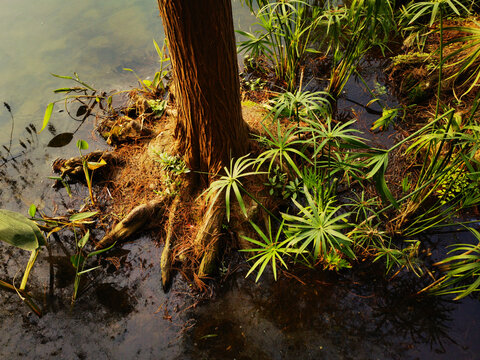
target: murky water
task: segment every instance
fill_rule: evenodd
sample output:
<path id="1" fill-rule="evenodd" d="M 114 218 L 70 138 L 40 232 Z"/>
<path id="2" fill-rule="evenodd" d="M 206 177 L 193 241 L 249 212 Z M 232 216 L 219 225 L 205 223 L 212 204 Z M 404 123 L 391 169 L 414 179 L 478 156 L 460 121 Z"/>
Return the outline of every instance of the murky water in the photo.
<path id="1" fill-rule="evenodd" d="M 423 286 L 415 276 L 405 276 L 390 282 L 381 279 L 381 268 L 359 266 L 346 274 L 314 273 L 300 269 L 296 273 L 306 284 L 284 275 L 276 284 L 267 273 L 257 285 L 252 278 L 243 279 L 248 269 L 245 263 L 216 288 L 215 297 L 196 306 L 188 291 L 189 285 L 177 277 L 169 294 L 162 292 L 159 266 L 161 250 L 152 239 L 142 237 L 119 247 L 102 260 L 102 268 L 85 276 L 86 281 L 75 306 L 71 308 L 74 274 L 70 262 L 74 239 L 65 237 L 61 244 L 52 239 L 52 252 L 42 251 L 28 285 L 46 314 L 40 319 L 21 302 L 17 294 L 0 290 L 0 359 L 32 358 L 37 359 L 403 359 L 476 359 L 480 353 L 478 301 L 467 299 L 458 304 L 443 298 L 420 298 L 412 295 Z M 45 146 L 54 131 L 37 135 L 24 129 L 32 122 L 39 130 L 46 104 L 56 99 L 51 90 L 64 85 L 48 73 L 70 74 L 75 70 L 85 80 L 102 89 L 123 89 L 136 84 L 132 74 L 122 71 L 123 67 L 133 68 L 142 77 L 151 76 L 157 65 L 151 38 L 162 41 L 162 32 L 155 1 L 125 0 L 91 1 L 65 1 L 53 0 L 34 3 L 23 0 L 3 0 L 0 5 L 0 78 L 2 82 L 0 98 L 11 106 L 15 120 L 13 140 L 29 138 L 27 149 L 14 142 L 14 154 L 28 153 L 0 169 L 0 207 L 23 211 L 33 202 L 52 214 L 59 205 L 59 213 L 74 203 L 61 192 L 56 194 L 49 188 L 50 164 L 53 158 L 77 153 L 74 145 L 57 150 Z M 28 254 L 0 244 L 0 279 L 19 282 L 19 273 L 28 260 Z M 0 113 L 0 144 L 9 144 L 11 124 L 10 114 L 3 107 Z M 57 134 L 77 127 L 63 113 L 55 112 L 52 121 Z M 87 122 L 75 139 L 82 137 L 96 147 L 106 146 L 90 132 L 93 124 Z M 363 105 L 366 98 L 353 79 L 345 96 Z M 248 12 L 234 1 L 237 26 L 248 27 Z M 78 202 L 87 195 L 83 187 L 73 187 Z M 384 81 L 373 77 L 368 79 L 371 86 Z M 365 110 L 352 102 L 341 107 L 355 106 L 358 113 Z"/>

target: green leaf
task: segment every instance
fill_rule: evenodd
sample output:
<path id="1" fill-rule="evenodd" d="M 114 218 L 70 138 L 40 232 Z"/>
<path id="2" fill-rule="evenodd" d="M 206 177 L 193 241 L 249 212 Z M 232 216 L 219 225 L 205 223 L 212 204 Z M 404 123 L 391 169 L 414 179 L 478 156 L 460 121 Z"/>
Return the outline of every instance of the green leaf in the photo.
<path id="1" fill-rule="evenodd" d="M 88 212 L 78 213 L 73 215 L 68 219 L 72 222 L 76 222 L 92 217 L 98 213 L 98 211 L 94 211 L 96 212 Z"/>
<path id="2" fill-rule="evenodd" d="M 70 259 L 72 266 L 77 269 L 83 264 L 86 259 L 81 254 L 78 254 L 71 256 Z"/>
<path id="3" fill-rule="evenodd" d="M 63 79 L 73 80 L 73 77 L 69 76 L 64 76 L 51 73 L 52 76 Z"/>
<path id="4" fill-rule="evenodd" d="M 75 88 L 60 88 L 53 91 L 55 93 L 70 92 L 75 91 Z"/>
<path id="5" fill-rule="evenodd" d="M 37 225 L 32 221 L 18 213 L 2 209 L 0 212 L 0 239 L 9 244 L 28 251 L 33 251 L 46 244 L 44 237 Z"/>
<path id="6" fill-rule="evenodd" d="M 88 143 L 86 141 L 82 140 L 78 140 L 76 145 L 79 150 L 87 150 L 89 147 Z"/>
<path id="7" fill-rule="evenodd" d="M 82 275 L 84 274 L 92 271 L 102 267 L 100 264 L 99 266 L 98 266 L 91 268 L 78 272 L 77 276 L 78 275 Z"/>
<path id="8" fill-rule="evenodd" d="M 31 204 L 28 211 L 29 214 L 31 218 L 35 217 L 35 216 L 37 209 L 35 205 L 36 204 Z"/>
<path id="9" fill-rule="evenodd" d="M 42 127 L 39 132 L 40 133 L 44 130 L 48 123 L 51 117 L 53 111 L 54 105 L 54 103 L 50 103 L 47 107 L 45 112 L 43 122 Z"/>
<path id="10" fill-rule="evenodd" d="M 88 241 L 90 236 L 90 233 L 88 229 L 87 232 L 80 240 L 79 240 L 77 245 L 80 249 L 84 247 Z"/>

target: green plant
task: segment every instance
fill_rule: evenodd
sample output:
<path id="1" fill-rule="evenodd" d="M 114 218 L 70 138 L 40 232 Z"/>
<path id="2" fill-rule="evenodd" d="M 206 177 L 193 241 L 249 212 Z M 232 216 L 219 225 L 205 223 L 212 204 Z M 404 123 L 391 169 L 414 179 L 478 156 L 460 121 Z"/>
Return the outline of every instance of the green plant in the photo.
<path id="1" fill-rule="evenodd" d="M 387 130 L 390 125 L 394 122 L 402 109 L 403 108 L 384 108 L 382 111 L 382 116 L 374 122 L 371 128 L 372 131 L 379 129 L 379 130 L 383 131 Z"/>
<path id="2" fill-rule="evenodd" d="M 374 262 L 384 258 L 387 273 L 391 271 L 394 266 L 400 267 L 400 269 L 405 267 L 414 272 L 417 276 L 421 276 L 423 273 L 420 260 L 418 258 L 419 248 L 422 243 L 418 240 L 406 240 L 407 246 L 402 249 L 394 248 L 390 242 L 387 247 L 383 245 L 376 247 L 376 255 L 373 261 Z"/>
<path id="3" fill-rule="evenodd" d="M 35 263 L 41 247 L 47 245 L 46 239 L 36 224 L 32 221 L 20 214 L 12 211 L 0 209 L 0 239 L 8 244 L 24 250 L 30 251 L 31 254 L 24 273 L 19 289 L 23 291 L 26 287 L 29 275 Z"/>
<path id="4" fill-rule="evenodd" d="M 53 92 L 57 94 L 64 93 L 67 95 L 62 99 L 58 100 L 48 104 L 44 115 L 42 127 L 39 132 L 40 133 L 46 128 L 52 115 L 55 104 L 59 102 L 64 102 L 64 107 L 69 116 L 75 119 L 79 117 L 81 122 L 77 130 L 73 133 L 64 133 L 56 136 L 68 137 L 69 142 L 70 142 L 74 134 L 82 124 L 91 114 L 96 105 L 102 107 L 102 102 L 105 98 L 105 94 L 99 95 L 97 90 L 92 87 L 92 86 L 81 80 L 76 72 L 74 72 L 73 77 L 53 74 L 51 75 L 61 79 L 70 80 L 81 86 L 68 87 L 55 89 Z M 81 104 L 77 109 L 75 117 L 71 114 L 68 108 L 69 101 L 76 101 Z M 107 102 L 110 105 L 112 101 L 112 95 L 108 97 Z M 66 145 L 64 140 L 62 145 Z"/>
<path id="5" fill-rule="evenodd" d="M 264 56 L 274 69 L 277 79 L 285 81 L 287 90 L 292 92 L 295 88 L 298 68 L 308 52 L 313 51 L 309 48 L 313 32 L 318 22 L 319 8 L 310 6 L 307 2 L 297 0 L 281 1 L 283 2 L 258 0 L 257 5 L 261 8 L 255 13 L 259 21 L 258 25 L 263 28 L 263 32 L 250 33 L 241 31 L 238 32 L 248 39 L 240 43 L 239 51 L 249 51 L 253 58 Z M 250 7 L 251 11 L 255 11 L 252 1 L 246 0 L 246 4 Z"/>
<path id="6" fill-rule="evenodd" d="M 272 233 L 271 219 L 269 216 L 268 221 L 267 235 L 254 223 L 251 220 L 250 223 L 259 236 L 261 241 L 243 235 L 240 237 L 259 247 L 255 248 L 240 250 L 244 252 L 256 253 L 247 260 L 251 261 L 255 260 L 255 262 L 246 275 L 247 278 L 255 269 L 259 268 L 255 281 L 257 282 L 260 278 L 268 264 L 270 263 L 273 271 L 274 279 L 277 280 L 277 261 L 282 266 L 287 269 L 287 265 L 283 257 L 289 256 L 293 253 L 298 253 L 297 251 L 287 246 L 288 240 L 282 240 L 284 222 L 281 223 L 275 235 L 275 237 Z"/>
<path id="7" fill-rule="evenodd" d="M 269 138 L 262 138 L 262 141 L 269 149 L 261 153 L 257 158 L 258 165 L 257 166 L 257 171 L 265 162 L 269 161 L 268 174 L 270 172 L 275 161 L 278 161 L 281 171 L 285 171 L 288 164 L 297 175 L 301 177 L 301 173 L 292 156 L 296 155 L 310 164 L 310 160 L 301 152 L 294 147 L 297 145 L 301 145 L 303 141 L 297 140 L 292 140 L 295 128 L 291 127 L 285 130 L 282 130 L 280 122 L 277 118 L 276 123 L 276 134 L 274 135 L 266 126 L 262 125 Z"/>
<path id="8" fill-rule="evenodd" d="M 149 106 L 152 110 L 157 118 L 159 118 L 165 113 L 167 106 L 168 101 L 166 100 L 147 100 L 147 102 Z"/>
<path id="9" fill-rule="evenodd" d="M 12 211 L 0 209 L 0 240 L 8 244 L 23 250 L 30 251 L 30 256 L 25 269 L 19 289 L 14 285 L 0 280 L 0 286 L 8 290 L 15 291 L 20 297 L 37 315 L 41 316 L 42 312 L 25 290 L 27 285 L 28 279 L 36 260 L 42 246 L 47 246 L 46 240 L 36 223 L 32 221 L 20 214 Z M 33 217 L 36 211 L 36 206 L 32 205 L 29 210 L 30 215 Z"/>
<path id="10" fill-rule="evenodd" d="M 145 92 L 150 93 L 154 95 L 163 94 L 166 92 L 166 85 L 164 81 L 169 72 L 168 68 L 170 59 L 166 54 L 167 44 L 167 40 L 165 40 L 161 49 L 155 40 L 152 40 L 156 51 L 159 58 L 160 68 L 155 74 L 153 80 L 146 79 L 142 80 L 136 73 L 133 69 L 129 68 L 123 68 L 124 71 L 128 71 L 133 73 L 137 80 L 140 85 Z"/>
<path id="11" fill-rule="evenodd" d="M 410 19 L 408 24 L 412 24 L 423 16 L 430 15 L 429 25 L 432 26 L 439 16 L 439 33 L 440 37 L 439 42 L 439 56 L 437 96 L 437 100 L 435 113 L 435 117 L 439 116 L 440 104 L 440 99 L 442 83 L 444 60 L 444 42 L 443 38 L 444 34 L 443 27 L 443 22 L 445 15 L 449 13 L 449 11 L 459 16 L 461 10 L 469 14 L 469 10 L 458 0 L 436 0 L 432 1 L 428 1 L 414 2 L 409 5 L 406 10 L 404 16 Z"/>
<path id="12" fill-rule="evenodd" d="M 171 155 L 166 152 L 156 152 L 154 151 L 157 156 L 155 159 L 155 161 L 159 162 L 164 170 L 167 171 L 172 172 L 176 175 L 184 174 L 190 172 L 190 169 L 188 169 L 185 162 L 179 157 Z"/>
<path id="13" fill-rule="evenodd" d="M 350 247 L 352 240 L 340 232 L 350 226 L 346 219 L 352 214 L 342 211 L 342 206 L 334 206 L 332 198 L 325 200 L 317 193 L 314 198 L 306 186 L 303 191 L 308 205 L 304 206 L 292 199 L 299 211 L 297 215 L 282 213 L 282 216 L 285 221 L 286 231 L 288 235 L 288 246 L 297 247 L 302 254 L 305 250 L 310 249 L 312 257 L 316 260 L 319 256 L 326 257 L 332 250 L 337 250 L 353 259 L 355 255 Z"/>
<path id="14" fill-rule="evenodd" d="M 76 242 L 76 251 L 75 255 L 71 256 L 70 260 L 72 265 L 75 269 L 75 276 L 73 293 L 72 298 L 72 304 L 77 300 L 78 292 L 80 287 L 81 279 L 82 275 L 97 269 L 101 267 L 101 265 L 85 269 L 86 262 L 87 264 L 87 259 L 105 252 L 111 249 L 115 244 L 115 243 L 110 246 L 106 248 L 91 252 L 87 254 L 84 253 L 84 247 L 88 242 L 90 238 L 90 232 L 88 229 L 83 237 L 77 240 L 77 235 L 74 229 L 75 238 Z"/>
<path id="15" fill-rule="evenodd" d="M 268 174 L 268 178 L 267 181 L 269 182 L 264 183 L 264 185 L 270 188 L 269 191 L 269 195 L 273 196 L 274 195 L 275 195 L 283 190 L 287 181 L 287 174 L 281 171 L 279 166 L 277 164 L 274 169 Z"/>
<path id="16" fill-rule="evenodd" d="M 78 140 L 76 145 L 79 151 L 80 155 L 82 159 L 82 164 L 85 177 L 87 184 L 92 205 L 95 203 L 92 186 L 93 183 L 93 171 L 107 164 L 103 158 L 100 162 L 90 162 L 86 160 L 82 153 L 82 150 L 88 150 L 89 146 L 87 142 L 83 140 Z M 90 176 L 89 170 L 91 169 L 92 173 Z"/>
<path id="17" fill-rule="evenodd" d="M 321 91 L 315 92 L 303 91 L 298 89 L 293 92 L 288 92 L 282 93 L 270 100 L 270 106 L 269 104 L 270 111 L 268 116 L 272 116 L 274 121 L 280 117 L 294 118 L 294 120 L 298 122 L 302 117 L 314 117 L 315 114 L 327 116 L 331 111 L 331 107 L 328 98 L 328 93 Z"/>
<path id="18" fill-rule="evenodd" d="M 433 264 L 447 270 L 447 274 L 435 282 L 431 288 L 436 293 L 440 295 L 447 294 L 458 294 L 453 300 L 459 300 L 471 294 L 471 293 L 480 291 L 480 234 L 475 228 L 467 228 L 475 237 L 479 242 L 479 244 L 458 244 L 452 245 L 453 249 L 449 251 L 449 254 L 458 253 Z"/>
<path id="19" fill-rule="evenodd" d="M 210 185 L 200 196 L 205 195 L 205 200 L 208 204 L 209 199 L 212 198 L 211 206 L 213 206 L 217 201 L 223 191 L 225 194 L 225 201 L 227 221 L 230 221 L 232 190 L 243 214 L 247 217 L 247 211 L 242 196 L 241 191 L 243 192 L 263 208 L 269 214 L 276 218 L 271 212 L 267 209 L 251 194 L 244 188 L 240 180 L 243 177 L 254 175 L 265 174 L 264 172 L 254 171 L 247 171 L 255 164 L 256 160 L 248 157 L 249 154 L 235 160 L 231 159 L 229 168 L 225 167 L 224 168 L 226 175 L 222 175 L 218 180 L 213 181 Z"/>
<path id="20" fill-rule="evenodd" d="M 446 44 L 446 46 L 461 43 L 461 46 L 446 56 L 445 61 L 446 62 L 452 61 L 445 67 L 454 73 L 445 80 L 453 79 L 455 82 L 462 76 L 466 77 L 459 86 L 466 89 L 462 91 L 460 98 L 473 90 L 477 86 L 480 79 L 480 23 L 473 21 L 474 25 L 455 27 L 449 27 L 444 30 L 457 31 L 466 34 L 466 35 L 453 39 Z"/>

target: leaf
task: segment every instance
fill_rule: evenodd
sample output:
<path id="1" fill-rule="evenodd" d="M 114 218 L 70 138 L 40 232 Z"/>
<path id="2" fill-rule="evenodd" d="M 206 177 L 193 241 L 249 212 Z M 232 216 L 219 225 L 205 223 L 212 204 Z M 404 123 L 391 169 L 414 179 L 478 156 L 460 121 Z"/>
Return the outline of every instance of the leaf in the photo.
<path id="1" fill-rule="evenodd" d="M 47 145 L 47 147 L 54 147 L 56 148 L 65 146 L 69 144 L 73 138 L 74 134 L 69 132 L 65 132 L 57 135 L 55 137 L 51 139 Z"/>
<path id="2" fill-rule="evenodd" d="M 77 109 L 76 116 L 77 117 L 79 117 L 87 113 L 88 107 L 86 105 L 82 105 Z"/>
<path id="3" fill-rule="evenodd" d="M 37 209 L 35 205 L 36 204 L 31 204 L 28 211 L 29 214 L 31 218 L 35 217 L 35 216 Z"/>
<path id="4" fill-rule="evenodd" d="M 72 255 L 70 258 L 71 263 L 73 267 L 77 269 L 84 263 L 85 259 L 81 254 L 75 254 L 77 255 Z"/>
<path id="5" fill-rule="evenodd" d="M 106 165 L 107 164 L 105 160 L 103 159 L 101 159 L 100 162 L 87 162 L 88 169 L 93 170 L 95 170 L 101 167 Z"/>
<path id="6" fill-rule="evenodd" d="M 53 91 L 55 93 L 70 92 L 75 91 L 75 88 L 60 88 Z"/>
<path id="7" fill-rule="evenodd" d="M 98 211 L 94 211 L 96 212 L 88 212 L 78 213 L 73 215 L 68 219 L 72 222 L 76 222 L 92 217 L 98 213 Z"/>
<path id="8" fill-rule="evenodd" d="M 37 225 L 32 221 L 20 214 L 12 211 L 2 209 L 0 212 L 0 239 L 9 244 L 28 251 L 33 251 L 46 244 L 44 237 Z"/>
<path id="9" fill-rule="evenodd" d="M 42 127 L 39 132 L 40 133 L 45 129 L 51 117 L 53 111 L 54 105 L 54 103 L 49 103 L 46 109 L 44 116 Z"/>
<path id="10" fill-rule="evenodd" d="M 84 274 L 92 271 L 102 267 L 103 266 L 99 265 L 98 266 L 91 268 L 78 272 L 77 276 L 78 275 L 82 275 Z"/>
<path id="11" fill-rule="evenodd" d="M 77 245 L 80 249 L 84 247 L 88 241 L 90 236 L 90 233 L 88 229 L 87 232 L 78 242 Z"/>
<path id="12" fill-rule="evenodd" d="M 73 77 L 69 76 L 64 76 L 51 73 L 52 76 L 63 79 L 72 80 L 73 80 Z"/>
<path id="13" fill-rule="evenodd" d="M 79 150 L 88 150 L 89 146 L 87 142 L 84 140 L 78 140 L 76 145 Z"/>

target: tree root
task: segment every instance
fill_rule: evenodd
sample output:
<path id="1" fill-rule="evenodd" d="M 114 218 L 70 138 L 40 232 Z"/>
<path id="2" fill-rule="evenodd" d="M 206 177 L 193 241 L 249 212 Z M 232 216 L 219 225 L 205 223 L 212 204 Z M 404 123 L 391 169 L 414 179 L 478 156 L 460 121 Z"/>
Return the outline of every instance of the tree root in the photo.
<path id="1" fill-rule="evenodd" d="M 175 216 L 180 199 L 177 195 L 170 208 L 170 212 L 168 218 L 167 231 L 164 248 L 162 252 L 161 259 L 161 266 L 162 284 L 164 291 L 167 291 L 171 283 L 171 279 L 172 255 L 172 246 L 174 234 L 174 230 Z"/>
<path id="2" fill-rule="evenodd" d="M 164 207 L 165 199 L 154 200 L 136 207 L 120 222 L 115 226 L 113 230 L 104 237 L 101 241 L 96 244 L 95 248 L 98 249 L 104 248 L 118 241 L 125 239 L 133 234 L 140 229 L 144 227 L 145 224 L 152 222 L 152 219 L 158 218 L 161 210 Z"/>
<path id="3" fill-rule="evenodd" d="M 195 254 L 202 257 L 197 276 L 201 278 L 212 274 L 216 264 L 217 255 L 219 250 L 219 239 L 221 232 L 221 228 L 225 213 L 225 206 L 208 203 L 208 209 L 204 217 L 194 240 L 194 248 Z"/>

